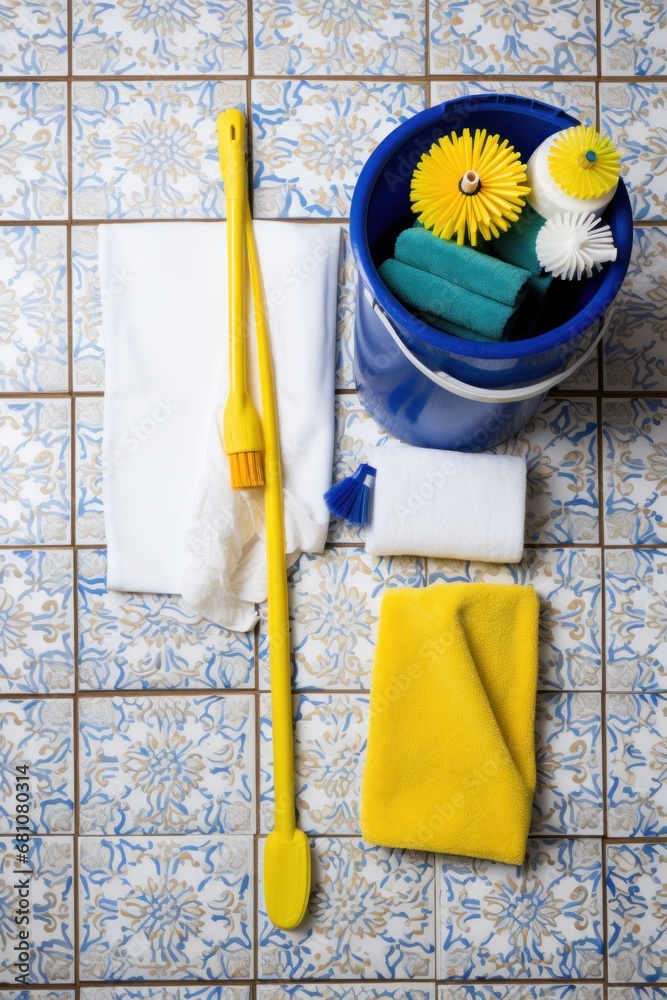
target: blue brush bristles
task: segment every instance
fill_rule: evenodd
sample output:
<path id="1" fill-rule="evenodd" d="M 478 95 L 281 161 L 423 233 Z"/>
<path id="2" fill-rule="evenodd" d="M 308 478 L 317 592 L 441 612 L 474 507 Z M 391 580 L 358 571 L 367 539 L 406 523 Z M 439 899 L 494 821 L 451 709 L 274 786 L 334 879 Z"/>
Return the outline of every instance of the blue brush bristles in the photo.
<path id="1" fill-rule="evenodd" d="M 368 518 L 368 512 L 370 488 L 366 481 L 366 477 L 375 477 L 377 470 L 368 464 L 362 463 L 352 476 L 346 478 L 337 483 L 324 494 L 324 500 L 329 511 L 336 516 L 356 525 L 366 525 Z"/>

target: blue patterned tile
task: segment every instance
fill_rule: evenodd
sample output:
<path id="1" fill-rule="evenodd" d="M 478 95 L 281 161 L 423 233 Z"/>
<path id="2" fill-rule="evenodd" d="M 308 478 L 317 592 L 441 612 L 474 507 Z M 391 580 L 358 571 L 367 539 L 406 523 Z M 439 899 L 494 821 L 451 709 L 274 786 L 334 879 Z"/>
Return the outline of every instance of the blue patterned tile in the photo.
<path id="1" fill-rule="evenodd" d="M 664 652 L 667 627 L 665 579 L 667 571 L 667 551 L 655 549 L 606 550 L 605 558 L 606 613 L 607 617 L 607 686 L 611 691 L 643 690 L 648 691 L 667 690 L 667 657 Z"/>
<path id="2" fill-rule="evenodd" d="M 68 66 L 67 51 L 67 4 L 62 0 L 28 0 L 13 2 L 3 4 L 0 20 L 2 28 L 2 46 L 0 52 L 0 76 L 9 76 L 66 75 Z"/>
<path id="3" fill-rule="evenodd" d="M 600 689 L 602 685 L 601 668 L 601 557 L 598 549 L 555 548 L 526 549 L 521 564 L 514 566 L 452 560 L 429 560 L 429 583 L 444 582 L 491 582 L 528 584 L 535 588 L 541 600 L 540 627 L 540 687 L 548 689 Z"/>
<path id="4" fill-rule="evenodd" d="M 39 994 L 27 989 L 25 990 L 2 990 L 1 995 L 4 1000 L 76 1000 L 76 994 L 74 990 L 62 990 L 58 989 L 52 990 L 40 990 Z"/>
<path id="5" fill-rule="evenodd" d="M 610 837 L 658 837 L 667 835 L 667 694 L 607 694 L 607 787 Z"/>
<path id="6" fill-rule="evenodd" d="M 410 557 L 377 558 L 368 556 L 360 549 L 338 549 L 332 548 L 319 555 L 304 554 L 290 572 L 291 635 L 294 681 L 296 688 L 369 688 L 380 604 L 384 589 L 395 586 L 423 586 L 425 582 L 424 560 Z M 269 687 L 265 618 L 263 614 L 260 624 L 260 647 L 261 687 Z"/>
<path id="7" fill-rule="evenodd" d="M 424 108 L 425 92 L 422 86 L 403 83 L 337 82 L 254 80 L 252 86 L 253 150 L 255 176 L 254 213 L 257 218 L 291 217 L 347 218 L 353 188 L 362 166 L 378 143 L 398 124 Z"/>
<path id="8" fill-rule="evenodd" d="M 662 227 L 635 228 L 632 258 L 624 283 L 616 301 L 616 306 L 605 346 L 605 388 L 612 390 L 667 390 L 667 237 Z"/>
<path id="9" fill-rule="evenodd" d="M 26 815 L 29 820 L 28 829 L 33 833 L 74 833 L 74 821 L 73 712 L 72 701 L 68 699 L 30 700 L 0 700 L 0 835 L 13 834 L 16 828 L 17 791 L 27 792 L 30 798 Z"/>
<path id="10" fill-rule="evenodd" d="M 354 0 L 343 5 L 322 3 L 317 0 L 253 0 L 254 40 L 254 68 L 257 73 L 275 75 L 375 75 L 406 76 L 423 74 L 426 50 L 424 4 L 419 0 Z"/>
<path id="11" fill-rule="evenodd" d="M 233 106 L 243 107 L 245 102 L 245 84 L 237 81 L 183 82 L 96 82 L 73 84 L 73 211 L 75 219 L 180 218 L 224 217 L 224 194 L 219 172 L 215 118 L 220 111 Z"/>
<path id="12" fill-rule="evenodd" d="M 648 844 L 611 844 L 607 846 L 607 910 L 609 961 L 608 975 L 610 983 L 641 982 L 652 983 L 667 978 L 667 944 L 665 938 L 667 923 L 667 845 L 658 843 Z"/>
<path id="13" fill-rule="evenodd" d="M 252 634 L 231 633 L 201 617 L 180 598 L 166 595 L 130 595 L 106 590 L 106 553 L 96 550 L 80 550 L 78 562 L 79 622 L 79 682 L 82 690 L 133 690 L 157 688 L 246 688 L 254 685 L 254 643 Z"/>
<path id="14" fill-rule="evenodd" d="M 0 428 L 3 434 L 0 449 L 0 541 L 3 545 L 66 544 L 70 543 L 70 452 L 71 408 L 68 400 L 26 400 L 0 399 Z"/>
<path id="15" fill-rule="evenodd" d="M 293 699 L 295 791 L 299 826 L 308 834 L 359 835 L 359 809 L 361 778 L 365 757 L 369 699 L 367 695 L 345 693 L 329 695 L 301 695 Z M 270 696 L 264 694 L 261 698 L 260 743 L 260 792 L 262 833 L 273 829 L 274 787 Z"/>
<path id="16" fill-rule="evenodd" d="M 4 220 L 43 219 L 64 219 L 67 215 L 67 92 L 65 82 L 0 82 L 0 215 Z"/>
<path id="17" fill-rule="evenodd" d="M 100 0 L 77 0 L 74 12 L 73 41 L 73 67 L 75 73 L 90 75 L 146 74 L 150 76 L 184 74 L 202 76 L 213 74 L 243 74 L 247 72 L 247 17 L 245 0 L 224 0 L 196 3 L 180 0 L 161 6 L 147 4 L 140 0 L 121 0 L 116 4 L 105 3 Z"/>
<path id="18" fill-rule="evenodd" d="M 594 75 L 597 70 L 596 47 L 596 12 L 594 0 L 557 0 L 551 4 L 543 0 L 523 0 L 514 4 L 499 3 L 494 0 L 452 0 L 430 0 L 430 71 L 435 74 L 496 74 L 526 76 L 539 74 L 556 75 Z"/>
<path id="19" fill-rule="evenodd" d="M 496 983 L 489 985 L 475 984 L 461 985 L 456 984 L 440 986 L 438 990 L 438 1000 L 603 1000 L 603 987 L 599 985 L 577 985 L 573 983 L 565 985 L 508 985 Z"/>
<path id="20" fill-rule="evenodd" d="M 277 928 L 269 921 L 264 908 L 261 860 L 259 899 L 259 978 L 264 979 L 428 979 L 434 976 L 435 933 L 433 895 L 434 889 L 432 856 L 413 851 L 372 847 L 359 840 L 346 838 L 320 838 L 312 842 L 312 890 L 306 918 L 297 928 L 287 931 Z"/>
<path id="21" fill-rule="evenodd" d="M 72 255 L 71 262 L 72 284 L 73 387 L 75 391 L 98 391 L 104 388 L 104 355 L 102 339 L 102 306 L 98 265 L 98 236 L 96 228 L 72 226 Z M 127 280 L 126 275 L 118 274 L 116 278 L 121 288 Z"/>
<path id="22" fill-rule="evenodd" d="M 597 693 L 539 694 L 536 713 L 536 738 L 537 784 L 533 808 L 532 835 L 588 835 L 603 835 L 602 747 L 601 720 L 601 696 Z"/>
<path id="23" fill-rule="evenodd" d="M 606 398 L 602 405 L 604 452 L 604 481 L 605 537 L 608 544 L 659 543 L 667 541 L 667 400 L 650 398 L 618 399 Z"/>
<path id="24" fill-rule="evenodd" d="M 546 398 L 537 414 L 517 439 L 491 449 L 497 453 L 522 454 L 526 456 L 528 471 L 526 519 L 526 541 L 545 544 L 572 543 L 597 543 L 599 539 L 599 510 L 597 476 L 597 429 L 595 400 L 580 398 L 574 399 Z"/>
<path id="25" fill-rule="evenodd" d="M 139 834 L 254 833 L 254 702 L 247 696 L 229 695 L 197 697 L 83 698 L 79 699 L 79 832 L 83 834 Z"/>
<path id="26" fill-rule="evenodd" d="M 75 403 L 76 439 L 76 535 L 78 543 L 87 545 L 104 543 L 105 537 L 102 472 L 103 400 L 99 397 L 77 397 Z"/>
<path id="27" fill-rule="evenodd" d="M 608 987 L 607 992 L 608 1000 L 667 1000 L 667 989 L 658 987 L 648 986 L 642 987 Z"/>
<path id="28" fill-rule="evenodd" d="M 179 986 L 121 986 L 85 987 L 80 990 L 80 1000 L 251 1000 L 251 988 L 247 986 L 226 985 L 222 986 L 198 985 L 194 984 Z"/>
<path id="29" fill-rule="evenodd" d="M 0 319 L 2 323 L 2 337 L 0 341 L 0 392 L 66 391 L 68 387 L 67 294 L 67 266 L 66 229 L 62 227 L 20 227 L 3 228 L 0 232 Z"/>
<path id="30" fill-rule="evenodd" d="M 380 987 L 369 983 L 353 983 L 337 984 L 333 983 L 264 985 L 260 984 L 256 987 L 257 1000 L 435 1000 L 436 993 L 434 984 L 421 983 L 417 984 L 398 984 L 385 981 Z"/>
<path id="31" fill-rule="evenodd" d="M 602 0 L 601 15 L 604 27 L 601 52 L 602 74 L 614 76 L 630 75 L 643 76 L 663 76 L 667 71 L 667 45 L 666 38 L 667 20 L 664 4 L 661 0 L 643 0 L 639 3 L 626 0 Z"/>
<path id="32" fill-rule="evenodd" d="M 17 853 L 15 842 L 7 838 L 0 839 L 0 923 L 3 947 L 0 957 L 0 984 L 16 984 L 17 971 L 24 972 L 30 984 L 44 984 L 53 987 L 61 983 L 71 983 L 75 979 L 73 933 L 73 838 L 61 836 L 31 838 L 28 850 L 26 867 L 32 874 L 20 876 L 29 881 L 29 944 L 26 970 L 18 969 L 14 964 L 17 954 L 23 963 L 24 953 L 15 949 L 23 943 L 18 934 L 22 928 L 14 919 L 25 907 L 19 894 L 22 888 L 15 872 L 24 868 L 25 855 Z"/>
<path id="33" fill-rule="evenodd" d="M 445 979 L 594 979 L 602 976 L 603 946 L 601 924 L 601 884 L 602 874 L 601 841 L 594 839 L 529 840 L 526 862 L 520 868 L 489 861 L 445 856 L 439 860 L 440 978 Z"/>
<path id="34" fill-rule="evenodd" d="M 664 168 L 667 154 L 667 140 L 664 125 L 666 87 L 663 82 L 649 83 L 612 83 L 600 85 L 600 111 L 603 130 L 609 133 L 621 151 L 624 180 L 628 186 L 635 220 L 659 220 L 667 216 L 667 173 Z"/>
<path id="35" fill-rule="evenodd" d="M 252 975 L 252 939 L 253 865 L 252 837 L 219 837 L 187 836 L 175 838 L 82 838 L 79 842 L 79 913 L 80 927 L 79 976 L 90 981 L 197 979 L 249 979 Z"/>
<path id="36" fill-rule="evenodd" d="M 504 80 L 502 86 L 502 93 L 521 96 L 559 107 L 586 124 L 595 124 L 597 115 L 596 87 L 593 81 L 566 79 L 551 81 L 538 80 Z M 431 84 L 431 104 L 433 105 L 469 94 L 493 94 L 498 92 L 498 82 L 485 81 L 483 77 L 477 80 L 466 81 L 452 80 L 434 80 Z"/>
<path id="37" fill-rule="evenodd" d="M 73 618 L 73 556 L 70 550 L 5 550 L 0 553 L 0 693 L 61 693 L 74 691 Z"/>

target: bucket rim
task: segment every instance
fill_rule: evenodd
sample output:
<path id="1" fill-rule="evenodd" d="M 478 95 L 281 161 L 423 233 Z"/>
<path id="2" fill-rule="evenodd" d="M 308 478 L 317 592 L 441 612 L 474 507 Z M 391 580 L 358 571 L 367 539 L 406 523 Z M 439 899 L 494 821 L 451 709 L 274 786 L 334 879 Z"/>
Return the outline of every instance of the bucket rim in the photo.
<path id="1" fill-rule="evenodd" d="M 633 220 L 630 200 L 624 180 L 620 178 L 617 190 L 610 204 L 620 210 L 617 238 L 617 259 L 609 263 L 605 279 L 589 303 L 569 321 L 539 335 L 522 340 L 488 343 L 467 340 L 429 326 L 406 308 L 385 285 L 372 259 L 366 231 L 368 205 L 374 186 L 386 162 L 411 136 L 429 125 L 439 122 L 454 110 L 502 105 L 505 110 L 525 116 L 529 110 L 544 120 L 554 122 L 554 132 L 581 123 L 562 109 L 544 102 L 518 95 L 492 94 L 472 94 L 452 99 L 421 111 L 400 124 L 381 141 L 365 163 L 355 186 L 350 212 L 350 244 L 360 279 L 387 315 L 417 340 L 433 348 L 440 349 L 464 358 L 512 361 L 559 348 L 573 340 L 590 328 L 608 309 L 620 289 L 629 265 L 633 242 Z"/>

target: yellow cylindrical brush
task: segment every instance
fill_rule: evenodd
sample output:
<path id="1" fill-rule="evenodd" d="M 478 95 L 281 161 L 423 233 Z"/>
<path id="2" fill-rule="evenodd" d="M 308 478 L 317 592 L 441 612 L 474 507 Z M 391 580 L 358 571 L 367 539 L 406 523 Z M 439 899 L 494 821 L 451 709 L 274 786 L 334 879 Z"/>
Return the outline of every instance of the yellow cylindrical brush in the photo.
<path id="1" fill-rule="evenodd" d="M 247 389 L 246 372 L 246 287 L 245 283 L 246 263 L 245 221 L 247 199 L 246 186 L 245 141 L 246 122 L 244 114 L 235 108 L 220 113 L 216 122 L 221 173 L 225 186 L 227 225 L 229 359 L 229 391 L 223 417 L 223 437 L 224 447 L 230 461 L 232 488 L 264 486 L 263 454 L 264 448 L 261 421 Z"/>
<path id="2" fill-rule="evenodd" d="M 439 140 L 421 158 L 412 176 L 410 195 L 413 210 L 423 225 L 445 240 L 456 236 L 459 246 L 467 240 L 473 246 L 477 245 L 478 233 L 485 240 L 498 236 L 517 220 L 530 190 L 526 183 L 526 168 L 520 161 L 520 154 L 504 139 L 501 143 L 499 135 L 489 136 L 485 130 L 476 129 L 473 137 L 466 127 L 460 136 L 453 132 Z"/>

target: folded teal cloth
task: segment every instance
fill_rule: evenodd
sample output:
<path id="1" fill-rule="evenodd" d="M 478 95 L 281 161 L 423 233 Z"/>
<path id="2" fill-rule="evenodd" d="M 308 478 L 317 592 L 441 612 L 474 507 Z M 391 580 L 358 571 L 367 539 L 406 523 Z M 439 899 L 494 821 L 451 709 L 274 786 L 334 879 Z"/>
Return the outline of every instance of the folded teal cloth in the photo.
<path id="1" fill-rule="evenodd" d="M 380 266 L 379 273 L 385 283 L 402 303 L 423 313 L 430 313 L 451 324 L 494 341 L 500 340 L 506 327 L 514 312 L 514 307 L 463 288 L 446 279 L 390 258 Z"/>
<path id="2" fill-rule="evenodd" d="M 419 318 L 429 325 L 445 332 L 468 340 L 487 343 L 497 343 L 499 338 L 490 338 L 465 328 L 458 326 L 450 321 L 443 319 L 431 313 L 424 312 L 419 314 Z"/>
<path id="3" fill-rule="evenodd" d="M 528 271 L 536 276 L 543 272 L 536 253 L 536 241 L 538 233 L 546 221 L 527 204 L 522 211 L 517 221 L 511 225 L 508 231 L 497 238 L 486 243 L 483 250 L 504 261 Z"/>
<path id="4" fill-rule="evenodd" d="M 466 246 L 461 246 L 441 238 L 422 227 L 402 231 L 396 242 L 394 256 L 398 261 L 438 276 L 470 291 L 510 306 L 517 306 L 525 294 L 530 272 Z"/>

